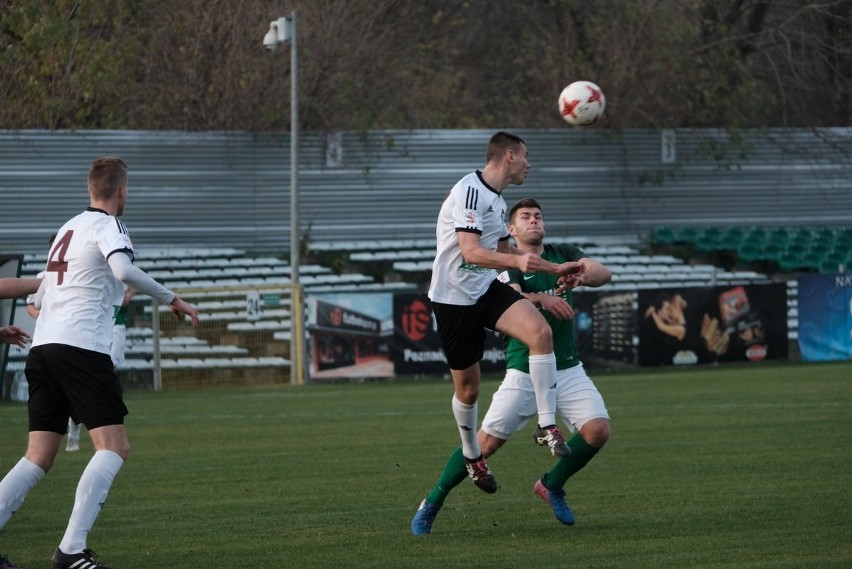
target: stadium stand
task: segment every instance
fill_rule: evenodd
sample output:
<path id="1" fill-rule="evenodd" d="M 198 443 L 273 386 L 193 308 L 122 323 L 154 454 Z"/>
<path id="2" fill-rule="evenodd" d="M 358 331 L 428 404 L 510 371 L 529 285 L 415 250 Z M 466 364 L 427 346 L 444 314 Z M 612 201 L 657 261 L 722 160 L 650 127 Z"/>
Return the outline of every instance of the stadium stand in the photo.
<path id="1" fill-rule="evenodd" d="M 286 261 L 273 257 L 253 257 L 235 248 L 168 248 L 140 251 L 135 262 L 155 278 L 177 291 L 198 308 L 202 327 L 195 333 L 168 324 L 160 330 L 159 356 L 164 376 L 176 370 L 191 370 L 215 383 L 220 371 L 271 370 L 290 366 L 288 347 L 291 336 L 291 311 L 289 294 L 283 292 L 290 283 L 290 267 Z M 777 230 L 772 228 L 659 227 L 652 232 L 650 253 L 640 250 L 637 246 L 579 237 L 563 240 L 581 246 L 588 255 L 606 264 L 613 272 L 612 290 L 632 291 L 672 286 L 682 287 L 769 283 L 774 278 L 762 270 L 771 251 L 780 270 L 829 270 L 831 264 L 851 262 L 852 234 L 846 232 Z M 428 239 L 311 243 L 307 258 L 312 262 L 300 266 L 300 280 L 305 293 L 426 291 L 436 242 Z M 119 371 L 128 384 L 144 384 L 154 365 L 153 307 L 148 298 L 135 298 L 130 305 L 134 326 L 128 329 L 126 362 Z M 788 322 L 791 340 L 797 337 L 798 318 L 795 279 L 788 280 Z M 729 270 L 712 262 L 713 252 L 730 251 L 738 256 L 738 266 Z M 44 256 L 26 255 L 23 268 L 24 276 L 34 275 L 44 267 Z M 9 373 L 22 370 L 27 351 L 14 349 L 10 353 Z M 247 308 L 247 291 L 258 296 L 260 308 L 254 315 Z M 170 322 L 168 306 L 158 307 L 160 322 Z M 816 266 L 811 258 L 820 247 L 832 252 L 822 256 Z M 688 247 L 687 262 L 682 248 Z"/>
<path id="2" fill-rule="evenodd" d="M 289 359 L 285 356 L 289 345 L 291 325 L 290 297 L 286 290 L 290 284 L 291 270 L 287 261 L 270 256 L 254 257 L 234 248 L 175 248 L 140 250 L 134 262 L 160 282 L 177 291 L 199 310 L 200 327 L 192 332 L 173 326 L 168 306 L 158 306 L 159 321 L 166 324 L 161 329 L 159 346 L 160 364 L 164 375 L 174 370 L 221 371 L 241 369 L 264 370 L 290 367 Z M 148 297 L 136 297 L 131 302 L 131 317 L 135 324 L 127 333 L 126 362 L 119 369 L 119 375 L 126 384 L 145 384 L 154 365 L 153 306 Z M 417 285 L 399 280 L 387 283 L 379 282 L 372 276 L 355 271 L 335 272 L 331 267 L 308 263 L 299 266 L 300 282 L 306 294 L 415 290 Z M 22 276 L 34 276 L 45 267 L 45 255 L 25 255 Z M 27 350 L 12 350 L 8 372 L 13 374 L 23 370 Z M 412 240 L 391 242 L 378 247 L 423 247 L 431 244 Z M 253 314 L 247 310 L 247 293 L 255 294 L 259 300 L 259 310 Z M 376 247 L 376 242 L 354 242 L 353 252 Z"/>

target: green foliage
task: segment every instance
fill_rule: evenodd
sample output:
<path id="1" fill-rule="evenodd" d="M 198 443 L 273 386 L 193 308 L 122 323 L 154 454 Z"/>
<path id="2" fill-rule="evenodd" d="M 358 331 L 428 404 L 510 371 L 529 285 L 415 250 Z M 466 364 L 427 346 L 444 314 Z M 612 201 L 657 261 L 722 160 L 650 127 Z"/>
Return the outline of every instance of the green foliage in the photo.
<path id="1" fill-rule="evenodd" d="M 0 116 L 1 128 L 101 128 L 258 131 L 289 128 L 290 47 L 269 55 L 260 45 L 270 21 L 298 9 L 299 120 L 304 130 L 366 130 L 386 128 L 562 128 L 554 100 L 565 85 L 580 78 L 597 82 L 607 95 L 607 110 L 600 124 L 612 128 L 847 126 L 852 120 L 852 1 L 820 0 L 802 6 L 782 0 L 743 2 L 739 0 L 569 0 L 462 2 L 455 0 L 334 0 L 289 2 L 285 10 L 264 0 L 114 0 L 7 0 L 0 4 L 0 90 L 4 103 Z"/>
<path id="2" fill-rule="evenodd" d="M 142 49 L 141 31 L 136 25 L 139 15 L 135 2 L 131 0 L 108 2 L 53 1 L 42 0 L 28 3 L 10 3 L 3 9 L 1 33 L 8 41 L 0 57 L 8 103 L 1 111 L 4 122 L 22 122 L 45 128 L 117 128 L 121 126 L 134 103 L 136 64 Z"/>
<path id="3" fill-rule="evenodd" d="M 531 441 L 529 426 L 488 462 L 501 485 L 496 495 L 485 495 L 466 481 L 449 497 L 428 538 L 414 538 L 408 529 L 411 517 L 458 441 L 449 407 L 451 385 L 445 381 L 312 385 L 297 387 L 127 394 L 132 456 L 119 475 L 87 543 L 112 567 L 168 566 L 178 569 L 217 566 L 326 568 L 333 567 L 483 568 L 562 567 L 638 569 L 665 567 L 765 569 L 842 569 L 852 564 L 852 513 L 849 508 L 852 407 L 851 364 L 757 365 L 689 370 L 675 369 L 613 375 L 593 374 L 613 417 L 614 437 L 599 455 L 567 484 L 568 497 L 579 520 L 574 528 L 562 527 L 532 491 L 532 485 L 553 460 Z M 3 531 L 3 551 L 23 567 L 42 567 L 61 538 L 71 507 L 76 482 L 89 457 L 92 445 L 85 439 L 82 453 L 61 453 L 55 465 Z M 23 451 L 26 427 L 25 405 L 1 402 L 0 454 L 6 471 Z M 481 414 L 498 383 L 494 378 L 483 383 Z"/>

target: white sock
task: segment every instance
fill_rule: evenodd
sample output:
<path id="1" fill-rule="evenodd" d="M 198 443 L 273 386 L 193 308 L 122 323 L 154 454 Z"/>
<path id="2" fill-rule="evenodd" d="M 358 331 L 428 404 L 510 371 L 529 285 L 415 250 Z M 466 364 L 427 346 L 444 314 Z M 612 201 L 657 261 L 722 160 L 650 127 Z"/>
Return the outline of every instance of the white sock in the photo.
<path id="1" fill-rule="evenodd" d="M 14 466 L 0 482 L 0 528 L 3 528 L 12 516 L 22 504 L 31 489 L 41 480 L 45 473 L 42 469 L 24 457 Z"/>
<path id="2" fill-rule="evenodd" d="M 74 505 L 69 522 L 59 548 L 63 553 L 70 554 L 79 553 L 86 549 L 86 539 L 105 501 L 112 483 L 114 479 L 124 462 L 118 454 L 108 450 L 100 450 L 95 453 L 81 476 L 77 488 Z"/>
<path id="3" fill-rule="evenodd" d="M 530 374 L 535 393 L 538 410 L 538 424 L 543 427 L 555 424 L 556 420 L 556 355 L 552 352 L 544 355 L 529 355 L 529 362 Z"/>
<path id="4" fill-rule="evenodd" d="M 476 401 L 472 404 L 466 404 L 457 399 L 454 393 L 452 400 L 452 408 L 458 427 L 461 438 L 462 446 L 462 453 L 466 458 L 475 459 L 481 455 L 481 451 L 476 438 L 476 428 L 478 417 L 478 407 Z"/>
<path id="5" fill-rule="evenodd" d="M 80 425 L 75 423 L 72 419 L 69 418 L 68 427 L 68 438 L 72 440 L 79 440 L 80 434 Z"/>

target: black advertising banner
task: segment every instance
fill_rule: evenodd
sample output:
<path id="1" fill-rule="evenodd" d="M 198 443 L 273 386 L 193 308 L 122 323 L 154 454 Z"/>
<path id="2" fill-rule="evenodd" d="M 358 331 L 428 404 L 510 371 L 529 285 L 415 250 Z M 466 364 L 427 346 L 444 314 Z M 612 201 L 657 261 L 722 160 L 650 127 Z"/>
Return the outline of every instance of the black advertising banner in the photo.
<path id="1" fill-rule="evenodd" d="M 634 292 L 607 292 L 587 290 L 573 293 L 574 323 L 574 331 L 579 357 L 586 368 L 611 368 L 615 364 L 634 364 L 634 354 L 633 339 L 635 331 Z"/>
<path id="2" fill-rule="evenodd" d="M 380 331 L 380 323 L 378 319 L 354 311 L 345 307 L 335 305 L 318 299 L 316 302 L 315 323 L 317 327 L 331 330 L 342 331 L 347 331 L 378 335 Z"/>
<path id="3" fill-rule="evenodd" d="M 580 359 L 590 368 L 614 368 L 625 366 L 682 365 L 786 359 L 788 355 L 786 304 L 786 283 L 719 287 L 694 287 L 633 291 L 584 290 L 574 293 L 574 331 Z M 313 378 L 428 376 L 448 376 L 449 370 L 437 333 L 430 301 L 424 293 L 309 294 L 308 325 Z M 506 368 L 502 335 L 487 330 L 481 369 L 484 373 L 502 374 Z"/>
<path id="4" fill-rule="evenodd" d="M 639 334 L 638 365 L 687 365 L 720 362 L 741 362 L 786 359 L 788 355 L 786 304 L 786 283 L 764 285 L 747 285 L 647 290 L 638 292 L 638 326 Z"/>
<path id="5" fill-rule="evenodd" d="M 398 293 L 393 296 L 394 339 L 391 345 L 391 354 L 396 375 L 444 375 L 450 373 L 436 330 L 430 301 L 427 295 L 414 293 Z M 503 352 L 501 335 L 495 332 L 487 332 L 484 356 L 480 363 L 481 369 L 484 373 L 502 372 L 505 368 L 505 357 Z"/>

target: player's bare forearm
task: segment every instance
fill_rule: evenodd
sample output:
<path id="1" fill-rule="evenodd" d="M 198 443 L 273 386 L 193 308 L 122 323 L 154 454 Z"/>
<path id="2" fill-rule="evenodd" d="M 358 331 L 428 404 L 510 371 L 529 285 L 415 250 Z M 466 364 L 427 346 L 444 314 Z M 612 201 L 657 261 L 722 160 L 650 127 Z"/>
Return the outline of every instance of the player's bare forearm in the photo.
<path id="1" fill-rule="evenodd" d="M 555 266 L 556 270 L 551 273 L 561 277 L 581 275 L 585 272 L 586 268 L 582 262 L 576 261 L 578 262 L 565 262 Z"/>
<path id="2" fill-rule="evenodd" d="M 37 292 L 42 279 L 0 278 L 0 298 L 17 298 L 26 296 Z"/>
<path id="3" fill-rule="evenodd" d="M 545 310 L 549 312 L 558 318 L 565 320 L 575 317 L 573 309 L 563 297 L 556 294 L 523 292 L 518 283 L 511 283 L 510 286 L 519 292 L 536 307 Z"/>
<path id="4" fill-rule="evenodd" d="M 477 236 L 471 234 L 459 233 L 458 237 L 461 253 L 466 262 L 483 267 L 497 269 L 504 269 L 517 268 L 523 270 L 519 263 L 520 257 L 512 253 L 507 241 L 499 242 L 497 251 L 484 248 L 479 244 L 479 240 Z"/>
<path id="5" fill-rule="evenodd" d="M 606 267 L 598 262 L 588 258 L 584 258 L 579 261 L 585 267 L 582 273 L 582 281 L 583 286 L 594 287 L 599 287 L 610 282 L 612 278 L 612 272 Z"/>

